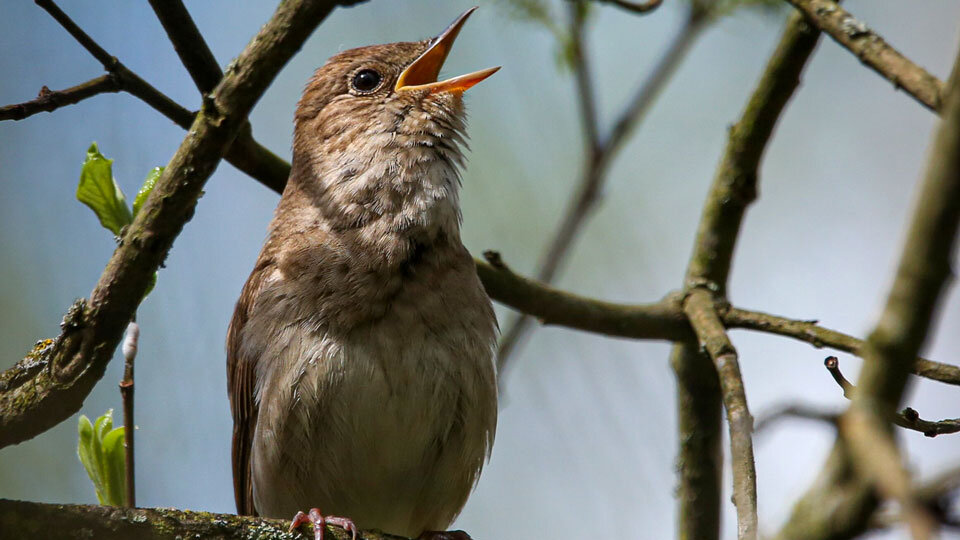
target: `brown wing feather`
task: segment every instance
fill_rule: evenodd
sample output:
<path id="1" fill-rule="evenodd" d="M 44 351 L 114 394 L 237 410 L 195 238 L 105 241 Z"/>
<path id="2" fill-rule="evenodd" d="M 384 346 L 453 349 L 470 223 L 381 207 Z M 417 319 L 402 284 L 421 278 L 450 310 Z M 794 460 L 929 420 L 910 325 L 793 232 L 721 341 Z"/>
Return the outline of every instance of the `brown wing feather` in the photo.
<path id="1" fill-rule="evenodd" d="M 252 484 L 250 478 L 250 457 L 252 440 L 256 425 L 258 412 L 254 397 L 256 365 L 260 357 L 241 356 L 242 331 L 249 318 L 269 266 L 269 261 L 260 261 L 248 279 L 237 302 L 227 335 L 227 368 L 228 390 L 234 424 L 232 444 L 232 463 L 235 499 L 238 515 L 258 515 L 253 503 Z"/>

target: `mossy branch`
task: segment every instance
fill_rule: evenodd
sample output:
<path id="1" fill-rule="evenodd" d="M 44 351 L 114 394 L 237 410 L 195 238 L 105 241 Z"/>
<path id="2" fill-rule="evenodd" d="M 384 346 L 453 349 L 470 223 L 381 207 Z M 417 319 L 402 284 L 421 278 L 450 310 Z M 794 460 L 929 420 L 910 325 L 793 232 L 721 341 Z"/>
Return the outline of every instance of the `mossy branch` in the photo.
<path id="1" fill-rule="evenodd" d="M 188 538 L 200 538 L 220 540 L 293 540 L 313 538 L 313 534 L 303 527 L 302 531 L 288 532 L 290 520 L 272 519 L 161 508 L 133 508 L 93 505 L 51 504 L 0 499 L 0 535 L 4 538 L 35 538 L 48 537 L 50 531 L 57 531 L 56 537 L 73 538 L 95 538 L 99 540 L 180 540 Z M 364 540 L 403 540 L 402 537 L 366 530 L 361 535 Z M 336 526 L 327 526 L 327 539 L 348 540 L 351 535 Z"/>

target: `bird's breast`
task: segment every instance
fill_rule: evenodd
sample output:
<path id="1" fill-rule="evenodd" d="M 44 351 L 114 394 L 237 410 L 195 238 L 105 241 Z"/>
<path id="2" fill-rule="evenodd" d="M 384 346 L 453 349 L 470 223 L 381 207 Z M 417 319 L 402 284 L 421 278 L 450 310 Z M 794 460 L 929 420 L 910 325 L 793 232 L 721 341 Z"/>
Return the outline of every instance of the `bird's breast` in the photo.
<path id="1" fill-rule="evenodd" d="M 265 515 L 283 517 L 301 508 L 319 506 L 324 512 L 352 517 L 361 527 L 372 527 L 416 536 L 425 529 L 446 527 L 462 507 L 492 443 L 496 419 L 496 389 L 492 355 L 496 332 L 492 311 L 468 256 L 465 260 L 425 262 L 398 272 L 396 288 L 390 299 L 374 315 L 346 329 L 331 330 L 320 318 L 304 315 L 305 307 L 288 307 L 289 316 L 275 314 L 276 331 L 268 351 L 272 365 L 259 392 L 260 411 L 253 449 L 253 482 L 257 509 Z"/>

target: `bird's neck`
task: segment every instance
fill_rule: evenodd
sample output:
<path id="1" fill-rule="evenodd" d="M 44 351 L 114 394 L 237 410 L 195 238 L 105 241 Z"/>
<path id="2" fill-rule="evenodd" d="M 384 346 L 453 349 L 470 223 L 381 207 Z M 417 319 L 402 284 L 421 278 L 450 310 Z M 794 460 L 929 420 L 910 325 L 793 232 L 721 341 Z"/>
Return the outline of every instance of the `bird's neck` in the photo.
<path id="1" fill-rule="evenodd" d="M 406 144 L 395 138 L 367 142 L 383 149 L 378 152 L 350 152 L 327 154 L 317 161 L 294 155 L 293 172 L 271 228 L 271 236 L 292 234 L 301 240 L 308 236 L 364 256 L 370 264 L 392 266 L 402 265 L 422 249 L 449 243 L 460 245 L 459 175 L 458 171 L 459 151 L 454 159 L 433 147 Z"/>

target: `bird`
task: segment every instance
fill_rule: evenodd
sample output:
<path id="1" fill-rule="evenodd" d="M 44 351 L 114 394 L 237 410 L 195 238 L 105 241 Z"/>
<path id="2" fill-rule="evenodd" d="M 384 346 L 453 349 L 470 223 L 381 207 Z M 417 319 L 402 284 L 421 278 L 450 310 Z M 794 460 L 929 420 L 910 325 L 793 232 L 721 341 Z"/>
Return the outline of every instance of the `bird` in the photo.
<path id="1" fill-rule="evenodd" d="M 424 539 L 469 538 L 463 531 L 446 531 L 464 505 L 491 453 L 497 422 L 497 391 L 494 355 L 499 330 L 492 305 L 478 277 L 473 259 L 461 241 L 460 176 L 465 163 L 466 123 L 463 93 L 498 70 L 499 66 L 440 81 L 439 72 L 472 7 L 433 39 L 354 48 L 336 54 L 314 73 L 296 106 L 291 173 L 269 226 L 267 238 L 237 302 L 227 334 L 228 391 L 233 420 L 232 463 L 237 513 L 282 518 L 296 514 L 290 529 L 312 522 L 316 539 L 322 539 L 327 522 L 345 527 L 355 538 L 359 527 Z"/>

